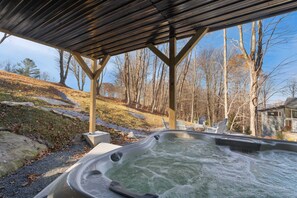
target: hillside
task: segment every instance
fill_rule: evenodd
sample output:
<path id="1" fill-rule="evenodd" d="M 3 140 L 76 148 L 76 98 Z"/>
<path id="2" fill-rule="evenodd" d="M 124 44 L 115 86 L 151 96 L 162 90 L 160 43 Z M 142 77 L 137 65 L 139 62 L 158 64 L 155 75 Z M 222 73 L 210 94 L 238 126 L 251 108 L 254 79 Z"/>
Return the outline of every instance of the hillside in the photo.
<path id="1" fill-rule="evenodd" d="M 31 78 L 3 71 L 0 71 L 0 101 L 31 102 L 38 108 L 21 106 L 14 107 L 10 107 L 3 105 L 0 106 L 0 127 L 5 127 L 17 133 L 32 137 L 41 141 L 45 141 L 51 147 L 57 149 L 64 145 L 55 144 L 55 139 L 64 139 L 68 144 L 75 135 L 75 134 L 88 131 L 88 123 L 77 119 L 72 119 L 67 116 L 59 115 L 50 111 L 45 111 L 41 108 L 48 109 L 56 109 L 60 111 L 74 112 L 80 115 L 87 116 L 89 107 L 89 93 L 75 90 L 61 86 L 57 83 L 53 83 Z M 97 126 L 98 129 L 107 131 L 111 133 L 113 140 L 118 136 L 118 130 L 117 126 L 126 130 L 125 132 L 134 129 L 134 130 L 149 131 L 151 128 L 162 127 L 162 121 L 161 116 L 135 110 L 126 106 L 120 101 L 102 97 L 97 97 L 97 118 L 105 123 L 105 127 L 101 126 Z M 43 100 L 47 100 L 54 99 L 62 104 L 51 104 Z"/>

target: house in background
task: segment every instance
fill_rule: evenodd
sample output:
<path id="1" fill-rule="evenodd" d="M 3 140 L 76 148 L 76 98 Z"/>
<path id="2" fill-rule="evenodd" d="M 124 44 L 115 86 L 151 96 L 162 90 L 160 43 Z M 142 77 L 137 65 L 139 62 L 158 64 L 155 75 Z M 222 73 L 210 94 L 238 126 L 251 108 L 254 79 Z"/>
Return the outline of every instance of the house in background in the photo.
<path id="1" fill-rule="evenodd" d="M 280 131 L 284 131 L 297 133 L 297 98 L 287 98 L 285 102 L 282 104 L 275 105 L 267 108 L 258 110 L 259 113 L 260 111 L 261 117 L 261 121 L 262 135 L 265 136 L 269 136 L 276 135 L 276 132 Z"/>

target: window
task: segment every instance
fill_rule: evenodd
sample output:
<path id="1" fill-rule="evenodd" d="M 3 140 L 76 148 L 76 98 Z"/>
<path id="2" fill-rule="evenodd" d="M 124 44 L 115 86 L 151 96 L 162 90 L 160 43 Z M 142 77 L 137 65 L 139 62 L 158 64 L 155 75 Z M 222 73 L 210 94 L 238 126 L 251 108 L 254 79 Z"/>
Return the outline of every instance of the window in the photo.
<path id="1" fill-rule="evenodd" d="M 281 116 L 281 112 L 274 112 L 270 111 L 269 113 L 268 111 L 268 116 Z M 297 117 L 297 113 L 296 111 L 296 115 Z"/>
<path id="2" fill-rule="evenodd" d="M 297 111 L 292 111 L 292 116 L 293 118 L 297 118 Z"/>

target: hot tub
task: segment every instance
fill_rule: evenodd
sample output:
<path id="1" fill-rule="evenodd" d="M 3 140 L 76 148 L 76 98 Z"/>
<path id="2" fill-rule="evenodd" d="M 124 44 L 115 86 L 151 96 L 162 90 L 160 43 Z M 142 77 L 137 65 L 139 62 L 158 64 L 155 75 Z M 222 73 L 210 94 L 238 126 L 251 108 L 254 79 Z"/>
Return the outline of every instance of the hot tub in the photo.
<path id="1" fill-rule="evenodd" d="M 87 162 L 80 165 L 71 171 L 60 181 L 49 195 L 49 197 L 153 197 L 297 197 L 297 144 L 283 141 L 267 140 L 241 136 L 179 131 L 163 131 L 151 135 L 142 141 L 112 151 L 101 156 L 95 156 Z"/>

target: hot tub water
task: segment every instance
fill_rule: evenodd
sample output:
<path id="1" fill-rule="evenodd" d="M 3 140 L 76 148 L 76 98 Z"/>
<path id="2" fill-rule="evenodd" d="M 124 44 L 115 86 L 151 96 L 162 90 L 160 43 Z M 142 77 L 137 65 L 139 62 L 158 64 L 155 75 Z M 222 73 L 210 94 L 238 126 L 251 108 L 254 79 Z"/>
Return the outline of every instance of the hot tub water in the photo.
<path id="1" fill-rule="evenodd" d="M 130 191 L 143 194 L 148 193 L 156 194 L 162 197 L 297 197 L 297 153 L 293 152 L 275 150 L 273 151 L 264 151 L 247 154 L 243 153 L 230 151 L 229 147 L 222 146 L 218 146 L 207 140 L 174 138 L 158 143 L 141 156 L 131 160 L 120 163 L 104 174 L 111 179 L 120 182 L 120 184 Z"/>

